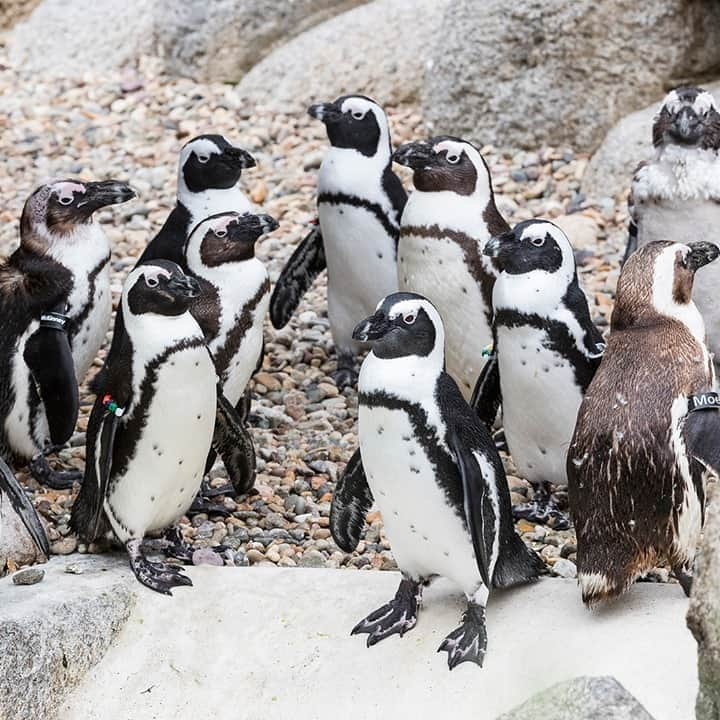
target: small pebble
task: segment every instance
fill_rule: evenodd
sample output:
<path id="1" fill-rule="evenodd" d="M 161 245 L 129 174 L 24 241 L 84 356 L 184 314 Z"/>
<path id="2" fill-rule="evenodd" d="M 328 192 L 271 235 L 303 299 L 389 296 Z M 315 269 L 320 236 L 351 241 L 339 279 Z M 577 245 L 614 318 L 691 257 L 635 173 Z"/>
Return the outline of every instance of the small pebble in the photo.
<path id="1" fill-rule="evenodd" d="M 42 581 L 45 575 L 45 571 L 39 568 L 30 567 L 32 568 L 22 569 L 13 574 L 12 578 L 14 585 L 33 585 Z"/>

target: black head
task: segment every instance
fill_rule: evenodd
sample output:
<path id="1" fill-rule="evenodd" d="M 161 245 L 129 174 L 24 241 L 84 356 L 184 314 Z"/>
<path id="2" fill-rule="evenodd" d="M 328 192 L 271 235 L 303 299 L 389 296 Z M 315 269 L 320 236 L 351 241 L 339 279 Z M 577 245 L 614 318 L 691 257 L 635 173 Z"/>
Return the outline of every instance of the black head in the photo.
<path id="1" fill-rule="evenodd" d="M 657 147 L 676 145 L 689 148 L 720 149 L 720 116 L 713 95 L 697 87 L 679 87 L 669 93 L 665 98 L 661 109 L 654 122 L 653 129 L 653 144 Z"/>
<path id="2" fill-rule="evenodd" d="M 255 253 L 255 243 L 262 235 L 274 231 L 279 226 L 277 221 L 269 215 L 242 214 L 233 212 L 216 214 L 201 221 L 191 233 L 188 240 L 186 254 L 189 266 L 194 267 L 197 260 L 205 267 L 214 267 L 230 262 L 238 262 L 253 258 Z"/>
<path id="3" fill-rule="evenodd" d="M 192 300 L 200 295 L 200 288 L 197 280 L 184 274 L 181 268 L 175 263 L 165 260 L 155 260 L 150 263 L 142 265 L 132 271 L 126 281 L 123 292 L 123 297 L 131 314 L 136 315 L 151 313 L 166 316 L 179 316 L 186 312 L 190 306 Z"/>
<path id="4" fill-rule="evenodd" d="M 393 155 L 393 159 L 400 164 L 412 168 L 414 172 L 413 181 L 416 188 L 424 192 L 450 191 L 462 195 L 471 195 L 477 190 L 479 177 L 487 187 L 490 183 L 490 174 L 484 159 L 474 145 L 461 139 L 449 136 L 438 136 L 425 141 L 407 143 L 399 147 Z"/>
<path id="5" fill-rule="evenodd" d="M 423 296 L 413 293 L 400 292 L 389 295 L 380 302 L 374 314 L 357 325 L 353 333 L 353 340 L 369 343 L 375 356 L 382 359 L 392 359 L 410 356 L 427 357 L 440 354 L 441 366 L 444 352 L 444 330 L 439 314 L 432 304 Z"/>
<path id="6" fill-rule="evenodd" d="M 126 183 L 113 180 L 97 182 L 83 182 L 69 179 L 49 183 L 38 188 L 26 201 L 21 218 L 21 237 L 33 243 L 42 241 L 43 229 L 55 236 L 62 236 L 74 232 L 78 226 L 90 222 L 94 212 L 104 207 L 125 202 L 136 196 L 134 192 Z"/>
<path id="7" fill-rule="evenodd" d="M 308 110 L 310 115 L 325 124 L 329 140 L 333 147 L 354 149 L 366 156 L 373 157 L 377 152 L 384 136 L 383 144 L 389 146 L 389 128 L 386 116 L 382 108 L 371 99 L 361 95 L 347 95 L 339 98 L 333 102 L 313 104 Z"/>
<path id="8" fill-rule="evenodd" d="M 497 269 L 512 275 L 521 275 L 535 271 L 543 271 L 549 273 L 556 273 L 566 264 L 575 270 L 572 248 L 567 238 L 560 228 L 546 220 L 528 220 L 518 224 L 511 231 L 490 239 L 483 248 L 483 253 L 492 258 Z"/>
<path id="9" fill-rule="evenodd" d="M 231 188 L 238 183 L 243 169 L 252 168 L 256 163 L 252 155 L 243 149 L 233 146 L 222 135 L 207 134 L 193 138 L 183 148 L 180 155 L 179 172 L 186 188 L 193 193 L 203 192 L 207 190 Z M 179 183 L 179 194 L 182 194 L 183 183 Z"/>

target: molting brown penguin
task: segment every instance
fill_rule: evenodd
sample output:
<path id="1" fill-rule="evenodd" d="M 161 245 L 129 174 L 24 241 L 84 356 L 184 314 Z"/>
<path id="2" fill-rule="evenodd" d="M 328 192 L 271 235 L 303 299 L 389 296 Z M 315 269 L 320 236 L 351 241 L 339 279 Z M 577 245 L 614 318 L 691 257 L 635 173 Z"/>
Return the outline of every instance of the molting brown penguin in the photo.
<path id="1" fill-rule="evenodd" d="M 694 557 L 703 522 L 706 472 L 720 469 L 720 421 L 718 397 L 713 391 L 714 371 L 706 345 L 704 323 L 691 297 L 695 272 L 718 257 L 720 250 L 709 242 L 684 243 L 651 242 L 630 256 L 621 274 L 606 352 L 581 405 L 567 460 L 570 505 L 577 532 L 579 582 L 587 605 L 619 595 L 662 558 L 668 560 L 687 594 L 690 589 Z"/>

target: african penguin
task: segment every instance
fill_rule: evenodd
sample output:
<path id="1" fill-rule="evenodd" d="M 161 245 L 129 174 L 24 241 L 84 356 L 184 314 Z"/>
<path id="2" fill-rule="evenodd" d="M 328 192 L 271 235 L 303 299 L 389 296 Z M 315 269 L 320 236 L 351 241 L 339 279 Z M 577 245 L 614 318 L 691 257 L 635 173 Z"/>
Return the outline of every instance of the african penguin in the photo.
<path id="1" fill-rule="evenodd" d="M 512 231 L 491 239 L 485 244 L 484 253 L 492 258 L 500 271 L 493 290 L 495 353 L 481 375 L 472 403 L 484 421 L 491 426 L 501 400 L 504 434 L 518 473 L 534 486 L 534 502 L 514 507 L 515 516 L 537 522 L 550 522 L 560 529 L 568 526 L 568 520 L 558 509 L 549 485 L 567 486 L 566 455 L 581 402 L 599 364 L 604 348 L 602 336 L 591 321 L 587 300 L 579 285 L 572 246 L 560 228 L 546 220 L 529 220 L 518 224 Z"/>
<path id="2" fill-rule="evenodd" d="M 326 267 L 328 272 L 328 316 L 337 354 L 336 384 L 341 387 L 354 384 L 356 377 L 354 359 L 361 347 L 351 336 L 357 320 L 371 313 L 378 299 L 397 289 L 396 258 L 400 221 L 407 194 L 391 166 L 391 143 L 388 121 L 383 109 L 369 98 L 359 95 L 347 95 L 333 102 L 311 105 L 309 114 L 324 123 L 331 146 L 320 166 L 317 203 L 319 223 L 298 246 L 280 275 L 272 296 L 270 310 L 272 323 L 278 329 L 285 325 L 316 276 Z"/>
<path id="3" fill-rule="evenodd" d="M 641 164 L 633 177 L 629 199 L 630 233 L 626 256 L 648 242 L 671 239 L 677 242 L 687 243 L 704 238 L 714 241 L 720 221 L 720 113 L 712 94 L 697 87 L 679 87 L 667 95 L 653 125 L 652 134 L 654 153 L 651 159 Z M 694 300 L 703 316 L 707 330 L 709 351 L 716 357 L 716 369 L 720 360 L 720 306 L 717 301 L 717 289 L 720 284 L 720 266 L 715 265 L 699 272 L 694 285 Z"/>
<path id="4" fill-rule="evenodd" d="M 232 145 L 220 134 L 199 135 L 186 143 L 181 150 L 178 164 L 176 204 L 159 232 L 148 245 L 138 263 L 159 259 L 171 260 L 183 267 L 183 249 L 189 233 L 203 218 L 223 212 L 248 212 L 251 208 L 250 202 L 238 185 L 242 171 L 256 166 L 255 160 L 249 152 Z"/>
<path id="5" fill-rule="evenodd" d="M 425 142 L 413 142 L 401 146 L 394 154 L 395 161 L 412 168 L 415 190 L 410 196 L 402 216 L 398 257 L 398 277 L 400 290 L 419 292 L 431 300 L 442 316 L 446 332 L 447 369 L 466 399 L 470 398 L 478 376 L 485 362 L 483 349 L 492 342 L 492 290 L 496 274 L 491 259 L 481 252 L 490 237 L 504 233 L 510 229 L 496 208 L 489 168 L 477 148 L 470 143 L 454 137 L 440 136 Z"/>
<path id="6" fill-rule="evenodd" d="M 703 319 L 692 299 L 694 273 L 719 256 L 720 250 L 713 243 L 701 242 L 686 244 L 657 241 L 645 245 L 628 258 L 620 276 L 606 352 L 582 403 L 568 455 L 569 500 L 577 534 L 578 575 L 584 602 L 590 605 L 620 594 L 661 559 L 667 559 L 687 594 L 690 590 L 694 557 L 703 522 L 706 474 L 720 470 L 720 399 L 713 389 L 715 372 L 706 346 Z"/>
<path id="7" fill-rule="evenodd" d="M 351 459 L 335 491 L 331 511 L 331 529 L 338 546 L 351 552 L 358 543 L 364 517 L 374 498 L 380 509 L 392 550 L 403 577 L 395 598 L 360 622 L 352 633 L 368 633 L 368 647 L 395 633 L 402 635 L 415 626 L 422 590 L 436 576 L 446 576 L 464 591 L 468 604 L 462 624 L 445 639 L 438 650 L 447 651 L 450 670 L 466 660 L 482 665 L 486 648 L 485 609 L 491 587 L 503 587 L 535 580 L 543 565 L 537 556 L 525 545 L 513 528 L 509 493 L 502 464 L 489 433 L 470 409 L 452 378 L 444 372 L 444 329 L 439 313 L 428 300 L 414 293 L 396 293 L 382 300 L 373 315 L 356 326 L 354 338 L 372 345 L 359 376 L 359 451 Z"/>
<path id="8" fill-rule="evenodd" d="M 124 334 L 117 353 L 108 357 L 104 382 L 95 401 L 87 431 L 87 459 L 84 482 L 71 514 L 71 524 L 87 543 L 112 534 L 126 547 L 133 571 L 142 585 L 169 595 L 173 587 L 193 584 L 177 567 L 145 560 L 142 551 L 143 536 L 150 531 L 168 529 L 186 512 L 199 490 L 215 424 L 217 375 L 201 329 L 188 310 L 199 289 L 197 281 L 184 275 L 180 267 L 170 261 L 156 260 L 133 269 L 125 282 L 121 301 L 124 319 Z"/>
<path id="9" fill-rule="evenodd" d="M 224 396 L 239 414 L 238 423 L 243 422 L 246 388 L 253 373 L 262 362 L 263 348 L 263 322 L 268 310 L 270 287 L 265 264 L 255 256 L 255 242 L 261 236 L 276 229 L 279 225 L 271 216 L 233 213 L 222 213 L 201 221 L 191 233 L 186 246 L 184 260 L 189 273 L 199 281 L 201 292 L 191 305 L 191 312 L 202 328 L 209 349 L 214 359 Z M 238 453 L 237 443 L 231 443 L 230 454 L 221 452 L 236 494 L 244 494 L 254 482 L 254 457 L 248 461 L 253 467 L 234 467 L 233 459 Z M 252 437 L 247 433 L 243 445 L 249 445 L 248 452 L 252 452 Z M 214 505 L 205 509 L 216 510 Z"/>
<path id="10" fill-rule="evenodd" d="M 49 183 L 38 188 L 26 201 L 20 221 L 20 246 L 0 268 L 0 310 L 2 317 L 0 363 L 0 455 L 7 460 L 31 460 L 30 469 L 38 480 L 57 489 L 68 488 L 81 475 L 75 471 L 57 472 L 50 468 L 44 454 L 67 441 L 73 432 L 78 412 L 78 383 L 82 381 L 104 338 L 110 322 L 111 300 L 109 277 L 109 245 L 103 230 L 92 218 L 93 212 L 105 206 L 126 201 L 135 195 L 127 185 L 118 181 L 86 182 L 67 180 Z"/>

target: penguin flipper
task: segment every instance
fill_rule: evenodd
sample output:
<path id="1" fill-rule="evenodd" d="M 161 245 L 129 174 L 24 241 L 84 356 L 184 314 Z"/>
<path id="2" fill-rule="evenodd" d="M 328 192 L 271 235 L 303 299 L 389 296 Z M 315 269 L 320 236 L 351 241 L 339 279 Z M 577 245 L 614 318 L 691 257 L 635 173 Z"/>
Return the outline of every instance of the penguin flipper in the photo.
<path id="1" fill-rule="evenodd" d="M 277 329 L 284 327 L 296 309 L 302 297 L 312 284 L 314 280 L 326 267 L 326 261 L 323 241 L 319 225 L 316 225 L 297 247 L 282 271 L 277 281 L 270 300 L 270 316 L 273 326 Z"/>
<path id="2" fill-rule="evenodd" d="M 27 340 L 24 352 L 24 360 L 31 373 L 43 403 L 48 424 L 52 445 L 63 445 L 71 437 L 77 421 L 79 406 L 79 395 L 70 343 L 64 328 L 52 326 L 44 323 L 52 321 L 41 320 L 40 328 Z M 54 313 L 49 313 L 46 317 L 63 317 Z"/>
<path id="3" fill-rule="evenodd" d="M 638 248 L 638 229 L 635 221 L 631 219 L 628 225 L 628 241 L 626 247 L 625 253 L 621 262 L 621 268 L 626 263 L 628 259 Z"/>
<path id="4" fill-rule="evenodd" d="M 221 457 L 228 473 L 229 479 L 237 495 L 244 495 L 254 484 L 256 472 L 256 457 L 252 438 L 235 408 L 218 388 L 216 419 L 213 441 L 213 447 Z"/>
<path id="5" fill-rule="evenodd" d="M 493 427 L 501 403 L 501 391 L 498 356 L 494 353 L 486 362 L 477 380 L 470 403 L 478 417 L 489 429 Z"/>
<path id="6" fill-rule="evenodd" d="M 0 493 L 7 496 L 14 510 L 21 520 L 36 545 L 46 557 L 50 558 L 50 547 L 46 532 L 36 511 L 14 474 L 7 464 L 0 457 Z"/>
<path id="7" fill-rule="evenodd" d="M 337 545 L 346 552 L 353 552 L 360 541 L 360 535 L 365 523 L 365 518 L 374 501 L 372 493 L 368 485 L 359 449 L 357 449 L 348 462 L 345 471 L 342 476 L 338 479 L 332 501 L 330 513 L 330 527 L 332 536 Z"/>

